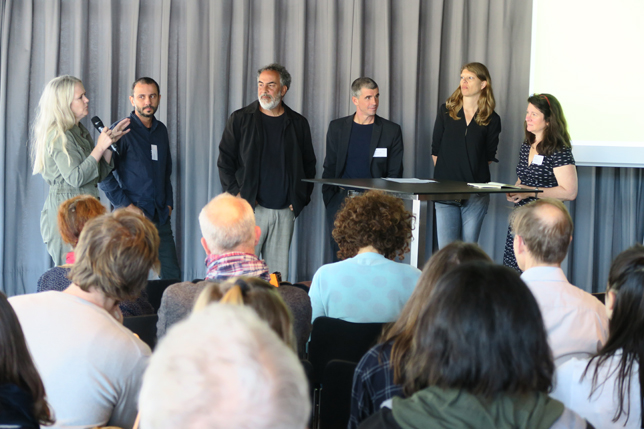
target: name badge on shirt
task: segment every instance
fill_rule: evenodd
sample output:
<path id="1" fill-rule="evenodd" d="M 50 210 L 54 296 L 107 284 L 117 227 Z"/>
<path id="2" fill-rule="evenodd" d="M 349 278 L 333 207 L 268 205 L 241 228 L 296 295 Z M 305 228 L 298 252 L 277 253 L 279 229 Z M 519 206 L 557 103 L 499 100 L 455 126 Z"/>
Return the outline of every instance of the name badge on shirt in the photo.
<path id="1" fill-rule="evenodd" d="M 158 149 L 157 145 L 151 145 L 151 156 L 153 161 L 158 161 Z"/>
<path id="2" fill-rule="evenodd" d="M 543 155 L 535 154 L 533 158 L 532 164 L 538 165 L 542 165 L 542 164 L 544 157 Z"/>
<path id="3" fill-rule="evenodd" d="M 374 158 L 383 157 L 387 157 L 387 148 L 376 148 L 374 155 Z"/>

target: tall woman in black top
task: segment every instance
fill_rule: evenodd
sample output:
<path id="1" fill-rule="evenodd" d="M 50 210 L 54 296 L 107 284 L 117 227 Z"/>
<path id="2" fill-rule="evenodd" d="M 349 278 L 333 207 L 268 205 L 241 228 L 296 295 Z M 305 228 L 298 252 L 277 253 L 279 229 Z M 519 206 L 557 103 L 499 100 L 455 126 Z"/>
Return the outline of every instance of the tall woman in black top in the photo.
<path id="1" fill-rule="evenodd" d="M 524 205 L 538 198 L 554 198 L 564 201 L 570 201 L 576 199 L 578 183 L 576 168 L 572 152 L 570 136 L 567 129 L 567 123 L 561 106 L 558 100 L 550 94 L 534 94 L 528 98 L 528 104 L 524 126 L 525 130 L 525 139 L 521 148 L 519 162 L 516 169 L 518 178 L 515 185 L 524 188 L 534 188 L 544 191 L 540 193 L 506 193 L 507 200 L 514 203 L 516 207 Z M 513 239 L 510 228 L 508 228 L 503 264 L 520 271 L 515 258 L 513 247 Z"/>
<path id="2" fill-rule="evenodd" d="M 495 160 L 501 126 L 500 117 L 494 112 L 495 104 L 491 78 L 485 65 L 478 63 L 470 63 L 462 66 L 460 85 L 441 107 L 437 116 L 433 135 L 432 156 L 435 167 L 434 179 L 452 180 L 468 182 L 490 182 L 489 164 Z M 438 242 L 440 249 L 454 240 L 477 242 L 481 228 L 489 203 L 489 194 L 474 194 L 468 199 L 435 202 Z"/>

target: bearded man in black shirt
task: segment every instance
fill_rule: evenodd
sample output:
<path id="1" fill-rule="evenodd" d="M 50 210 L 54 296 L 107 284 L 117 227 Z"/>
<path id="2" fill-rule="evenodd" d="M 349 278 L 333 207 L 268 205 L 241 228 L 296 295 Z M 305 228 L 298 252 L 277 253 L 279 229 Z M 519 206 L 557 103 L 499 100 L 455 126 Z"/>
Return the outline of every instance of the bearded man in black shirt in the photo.
<path id="1" fill-rule="evenodd" d="M 282 101 L 291 84 L 291 77 L 286 68 L 278 64 L 271 64 L 258 70 L 258 100 L 232 114 L 227 122 L 219 147 L 218 167 L 223 191 L 245 198 L 255 209 L 256 222 L 263 232 L 255 249 L 256 255 L 264 259 L 271 272 L 279 271 L 286 280 L 289 268 L 289 253 L 295 218 L 310 201 L 313 184 L 302 182 L 302 178 L 315 178 L 316 162 L 308 120 L 287 106 Z"/>

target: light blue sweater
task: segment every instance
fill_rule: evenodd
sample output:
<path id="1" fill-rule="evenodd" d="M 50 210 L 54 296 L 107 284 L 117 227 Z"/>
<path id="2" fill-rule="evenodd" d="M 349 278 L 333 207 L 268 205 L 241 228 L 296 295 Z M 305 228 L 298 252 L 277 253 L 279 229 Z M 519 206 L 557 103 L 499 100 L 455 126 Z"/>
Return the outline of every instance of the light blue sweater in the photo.
<path id="1" fill-rule="evenodd" d="M 360 254 L 346 260 L 322 266 L 314 275 L 309 293 L 312 307 L 312 320 L 321 316 L 325 316 L 358 323 L 378 323 L 395 321 L 409 298 L 421 273 L 418 269 L 409 265 L 392 261 L 379 254 L 370 252 Z"/>

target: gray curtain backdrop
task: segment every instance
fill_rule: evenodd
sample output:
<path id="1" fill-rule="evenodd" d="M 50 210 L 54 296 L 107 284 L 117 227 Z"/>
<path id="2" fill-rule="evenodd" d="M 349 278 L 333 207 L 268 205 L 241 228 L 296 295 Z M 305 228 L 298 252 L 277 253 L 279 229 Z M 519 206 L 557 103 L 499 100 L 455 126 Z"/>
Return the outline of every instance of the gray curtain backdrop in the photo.
<path id="1" fill-rule="evenodd" d="M 432 177 L 431 138 L 437 108 L 458 85 L 461 64 L 472 61 L 484 62 L 490 70 L 503 130 L 498 151 L 499 164 L 492 165 L 492 180 L 514 183 L 528 89 L 532 3 L 507 0 L 0 0 L 0 165 L 0 266 L 3 290 L 10 295 L 35 291 L 37 278 L 52 264 L 39 234 L 39 216 L 49 188 L 40 176 L 32 176 L 27 144 L 29 131 L 44 84 L 59 74 L 71 74 L 83 79 L 90 101 L 90 116 L 98 115 L 107 123 L 130 114 L 130 84 L 139 76 L 151 76 L 160 83 L 162 98 L 157 117 L 168 126 L 172 148 L 175 201 L 173 227 L 185 279 L 202 278 L 205 272 L 197 216 L 203 204 L 222 191 L 217 170 L 218 144 L 228 115 L 256 98 L 256 69 L 273 61 L 285 64 L 294 79 L 284 102 L 309 119 L 317 158 L 317 177 L 321 177 L 327 126 L 332 119 L 353 113 L 348 90 L 353 79 L 366 74 L 379 82 L 381 97 L 379 114 L 402 125 L 405 146 L 404 177 Z M 618 252 L 644 237 L 644 193 L 642 169 L 579 168 L 580 194 L 571 208 L 577 228 L 566 270 L 574 283 L 587 290 L 602 290 L 610 260 Z M 292 247 L 290 280 L 310 279 L 318 267 L 329 259 L 320 186 L 316 186 L 311 203 L 298 218 Z M 510 205 L 501 195 L 493 197 L 479 243 L 497 261 L 501 262 Z"/>

